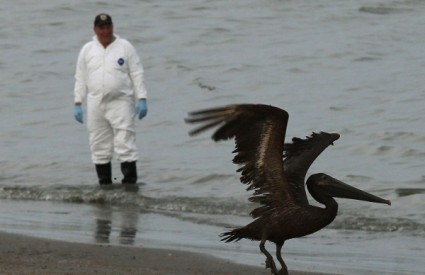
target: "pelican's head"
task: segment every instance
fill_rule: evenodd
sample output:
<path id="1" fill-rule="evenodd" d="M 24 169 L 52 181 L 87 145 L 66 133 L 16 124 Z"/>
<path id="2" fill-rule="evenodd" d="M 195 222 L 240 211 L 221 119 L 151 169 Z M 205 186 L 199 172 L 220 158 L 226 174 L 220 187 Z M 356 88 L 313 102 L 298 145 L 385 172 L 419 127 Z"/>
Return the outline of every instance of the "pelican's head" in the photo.
<path id="1" fill-rule="evenodd" d="M 322 173 L 317 173 L 319 174 L 314 174 L 309 177 L 306 183 L 309 191 L 313 198 L 319 202 L 326 205 L 326 201 L 327 203 L 331 197 L 339 198 L 343 198 L 380 203 L 391 205 L 391 202 L 361 190 L 353 187 L 338 180 L 326 174 Z"/>

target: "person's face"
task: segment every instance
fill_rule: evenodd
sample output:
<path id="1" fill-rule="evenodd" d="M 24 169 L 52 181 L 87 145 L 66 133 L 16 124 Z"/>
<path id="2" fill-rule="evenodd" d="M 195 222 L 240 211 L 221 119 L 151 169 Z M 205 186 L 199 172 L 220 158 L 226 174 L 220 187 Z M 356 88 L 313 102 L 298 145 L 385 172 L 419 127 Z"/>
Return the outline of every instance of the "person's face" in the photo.
<path id="1" fill-rule="evenodd" d="M 105 46 L 109 45 L 113 40 L 114 39 L 113 32 L 113 25 L 101 25 L 103 26 L 98 26 L 94 27 L 94 31 L 97 36 L 100 43 Z"/>

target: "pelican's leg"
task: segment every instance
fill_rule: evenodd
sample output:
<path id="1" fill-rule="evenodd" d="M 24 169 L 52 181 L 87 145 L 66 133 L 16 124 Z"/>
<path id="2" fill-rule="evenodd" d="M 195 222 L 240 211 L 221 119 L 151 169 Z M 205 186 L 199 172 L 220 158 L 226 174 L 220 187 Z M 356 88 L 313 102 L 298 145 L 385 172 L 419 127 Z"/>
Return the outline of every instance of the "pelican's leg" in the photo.
<path id="1" fill-rule="evenodd" d="M 272 268 L 271 269 L 272 274 L 277 275 L 278 275 L 278 272 L 274 261 L 273 258 L 270 253 L 266 250 L 265 245 L 266 240 L 264 239 L 262 239 L 259 246 L 262 253 L 266 256 L 267 260 L 266 261 L 266 268 L 268 267 Z"/>
<path id="2" fill-rule="evenodd" d="M 279 272 L 280 275 L 289 275 L 287 267 L 283 259 L 281 254 L 281 250 L 283 246 L 284 242 L 281 244 L 276 244 L 276 256 L 282 267 L 282 268 Z"/>

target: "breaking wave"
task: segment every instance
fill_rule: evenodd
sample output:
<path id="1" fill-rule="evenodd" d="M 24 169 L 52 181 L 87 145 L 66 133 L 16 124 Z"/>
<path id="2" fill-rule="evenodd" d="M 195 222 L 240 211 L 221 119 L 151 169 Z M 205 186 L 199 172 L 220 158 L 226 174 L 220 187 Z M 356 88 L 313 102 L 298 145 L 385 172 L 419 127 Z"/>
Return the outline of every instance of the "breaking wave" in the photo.
<path id="1" fill-rule="evenodd" d="M 254 204 L 227 198 L 202 198 L 169 196 L 165 197 L 148 197 L 137 191 L 137 187 L 125 188 L 120 185 L 107 188 L 102 188 L 98 186 L 67 186 L 59 185 L 57 186 L 6 186 L 0 187 L 0 199 L 22 200 L 47 201 L 73 203 L 102 204 L 107 204 L 121 206 L 130 205 L 139 207 L 141 211 L 161 212 L 176 215 L 190 219 L 197 223 L 212 223 L 216 224 L 218 219 L 210 219 L 204 217 L 206 216 L 218 216 L 222 215 L 229 216 L 248 217 L 250 212 L 255 206 Z M 358 230 L 376 232 L 404 232 L 416 235 L 424 235 L 423 229 L 424 225 L 407 218 L 401 218 L 379 217 L 378 213 L 374 214 L 370 214 L 366 217 L 340 211 L 335 221 L 327 227 L 342 230 Z M 242 226 L 233 224 L 227 220 L 225 222 L 217 222 L 223 226 Z"/>

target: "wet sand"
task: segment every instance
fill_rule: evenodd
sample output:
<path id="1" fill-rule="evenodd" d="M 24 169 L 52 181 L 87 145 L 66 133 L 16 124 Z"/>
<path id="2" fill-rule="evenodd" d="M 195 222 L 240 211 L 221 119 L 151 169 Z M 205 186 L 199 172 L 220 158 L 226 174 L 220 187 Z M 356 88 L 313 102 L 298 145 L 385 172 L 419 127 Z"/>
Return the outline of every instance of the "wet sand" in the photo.
<path id="1" fill-rule="evenodd" d="M 260 266 L 256 267 L 237 264 L 205 255 L 194 253 L 163 249 L 156 249 L 137 247 L 74 243 L 37 238 L 0 232 L 0 265 L 2 274 L 132 274 L 174 274 L 178 275 L 191 274 L 270 274 L 270 271 Z M 291 272 L 291 275 L 304 275 L 317 273 Z"/>

